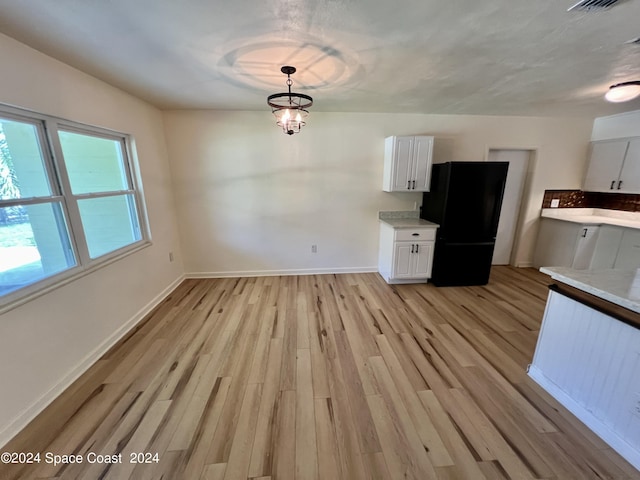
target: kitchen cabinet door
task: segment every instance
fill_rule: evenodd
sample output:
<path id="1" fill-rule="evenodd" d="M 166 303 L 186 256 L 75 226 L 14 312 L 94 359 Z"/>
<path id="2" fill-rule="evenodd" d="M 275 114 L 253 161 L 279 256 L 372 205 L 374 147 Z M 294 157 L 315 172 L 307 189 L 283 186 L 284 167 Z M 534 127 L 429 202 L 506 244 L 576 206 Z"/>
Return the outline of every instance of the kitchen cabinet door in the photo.
<path id="1" fill-rule="evenodd" d="M 589 269 L 610 269 L 614 267 L 623 234 L 624 228 L 610 225 L 601 225 L 597 238 L 594 252 Z"/>
<path id="2" fill-rule="evenodd" d="M 427 278 L 431 277 L 433 253 L 434 242 L 421 242 L 416 244 L 417 246 L 417 251 L 414 255 L 415 259 L 415 276 L 418 277 Z"/>
<path id="3" fill-rule="evenodd" d="M 414 137 L 413 156 L 413 161 L 414 169 L 413 178 L 415 179 L 414 190 L 424 192 L 429 191 L 430 187 L 431 168 L 432 164 L 433 141 L 434 141 L 433 137 L 419 136 Z"/>
<path id="4" fill-rule="evenodd" d="M 640 230 L 625 228 L 623 233 L 614 268 L 617 269 L 633 269 L 640 268 Z"/>
<path id="5" fill-rule="evenodd" d="M 410 278 L 414 276 L 412 265 L 414 259 L 413 256 L 414 244 L 406 242 L 397 242 L 394 247 L 395 251 L 393 267 L 393 278 Z"/>
<path id="6" fill-rule="evenodd" d="M 412 155 L 414 144 L 413 137 L 396 137 L 393 149 L 393 160 L 392 171 L 393 179 L 392 187 L 393 191 L 404 191 L 411 190 L 413 175 L 413 160 Z"/>
<path id="7" fill-rule="evenodd" d="M 629 142 L 626 155 L 624 161 L 618 182 L 616 185 L 617 190 L 621 193 L 640 193 L 640 139 L 636 139 Z"/>
<path id="8" fill-rule="evenodd" d="M 385 151 L 383 175 L 383 191 L 392 192 L 420 192 L 429 191 L 434 137 L 426 136 L 396 136 L 385 138 Z"/>
<path id="9" fill-rule="evenodd" d="M 395 253 L 393 271 L 394 278 L 402 279 L 403 278 L 428 278 L 431 274 L 431 270 L 433 254 L 433 242 L 395 242 Z"/>
<path id="10" fill-rule="evenodd" d="M 592 226 L 584 226 L 580 229 L 578 237 L 571 267 L 575 269 L 589 269 L 590 267 L 595 250 L 600 227 L 591 225 Z"/>
<path id="11" fill-rule="evenodd" d="M 614 141 L 592 142 L 590 158 L 587 171 L 583 185 L 583 191 L 600 192 L 608 192 L 617 191 L 617 187 L 627 150 L 628 144 L 627 140 L 618 140 Z"/>

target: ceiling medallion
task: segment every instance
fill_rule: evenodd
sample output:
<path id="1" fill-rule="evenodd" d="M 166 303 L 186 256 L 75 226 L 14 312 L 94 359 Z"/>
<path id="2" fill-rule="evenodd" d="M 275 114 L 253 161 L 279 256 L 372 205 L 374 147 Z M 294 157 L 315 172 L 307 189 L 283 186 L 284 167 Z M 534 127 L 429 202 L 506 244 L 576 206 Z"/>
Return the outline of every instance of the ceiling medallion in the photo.
<path id="1" fill-rule="evenodd" d="M 286 84 L 288 87 L 288 92 L 282 93 L 278 93 L 270 95 L 267 100 L 268 105 L 272 108 L 272 112 L 276 118 L 277 125 L 281 127 L 286 134 L 291 135 L 295 133 L 299 133 L 309 113 L 307 109 L 313 105 L 313 98 L 304 94 L 292 92 L 291 89 L 292 84 L 291 75 L 296 72 L 296 68 L 291 66 L 283 66 L 280 71 L 287 76 Z"/>
<path id="2" fill-rule="evenodd" d="M 630 81 L 612 85 L 605 95 L 606 100 L 613 102 L 626 102 L 640 96 L 640 81 Z"/>

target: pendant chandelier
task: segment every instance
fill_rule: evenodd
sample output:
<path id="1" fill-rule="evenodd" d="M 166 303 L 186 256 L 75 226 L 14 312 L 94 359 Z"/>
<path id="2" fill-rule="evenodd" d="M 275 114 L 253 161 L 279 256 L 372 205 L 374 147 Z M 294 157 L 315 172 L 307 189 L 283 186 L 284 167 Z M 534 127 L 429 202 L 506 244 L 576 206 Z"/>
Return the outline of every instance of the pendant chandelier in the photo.
<path id="1" fill-rule="evenodd" d="M 276 118 L 277 124 L 282 128 L 284 133 L 291 135 L 295 133 L 299 133 L 309 113 L 307 109 L 313 105 L 313 98 L 304 94 L 292 92 L 291 89 L 292 84 L 291 75 L 296 72 L 296 68 L 291 66 L 283 66 L 280 71 L 287 76 L 286 84 L 288 87 L 288 92 L 270 95 L 267 100 L 268 105 L 272 108 L 272 112 Z"/>

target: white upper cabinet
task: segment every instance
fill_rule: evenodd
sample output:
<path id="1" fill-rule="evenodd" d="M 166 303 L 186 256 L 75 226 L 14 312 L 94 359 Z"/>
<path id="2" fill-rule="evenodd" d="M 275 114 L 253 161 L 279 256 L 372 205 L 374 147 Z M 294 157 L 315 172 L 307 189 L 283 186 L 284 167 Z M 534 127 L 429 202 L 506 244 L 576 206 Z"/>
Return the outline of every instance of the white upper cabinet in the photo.
<path id="1" fill-rule="evenodd" d="M 622 193 L 640 193 L 640 139 L 630 140 L 619 180 L 619 191 Z"/>
<path id="2" fill-rule="evenodd" d="M 383 190 L 389 192 L 422 192 L 429 191 L 434 138 L 430 136 L 394 136 L 385 139 L 385 151 L 383 185 Z"/>
<path id="3" fill-rule="evenodd" d="M 583 190 L 595 192 L 640 193 L 640 139 L 633 139 L 629 140 L 620 140 L 593 142 L 591 149 L 590 159 L 584 183 Z"/>

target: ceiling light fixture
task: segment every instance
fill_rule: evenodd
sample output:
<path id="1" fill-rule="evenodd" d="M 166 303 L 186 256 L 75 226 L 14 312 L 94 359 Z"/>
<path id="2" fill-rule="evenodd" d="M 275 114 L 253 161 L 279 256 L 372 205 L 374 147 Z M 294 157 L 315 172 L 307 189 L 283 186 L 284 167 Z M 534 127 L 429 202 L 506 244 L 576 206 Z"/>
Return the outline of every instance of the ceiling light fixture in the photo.
<path id="1" fill-rule="evenodd" d="M 281 127 L 286 134 L 291 135 L 295 133 L 299 133 L 309 113 L 307 109 L 313 105 L 313 98 L 304 94 L 292 92 L 291 89 L 292 84 L 291 75 L 296 72 L 296 68 L 291 66 L 283 66 L 280 71 L 288 76 L 286 82 L 288 89 L 288 93 L 277 93 L 269 96 L 267 100 L 268 105 L 272 108 L 272 112 L 276 118 L 277 125 Z"/>
<path id="2" fill-rule="evenodd" d="M 609 90 L 605 95 L 606 100 L 617 103 L 628 101 L 640 96 L 640 81 L 630 81 L 617 84 L 611 86 Z"/>

